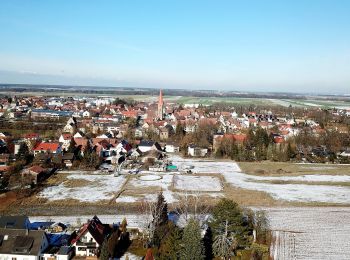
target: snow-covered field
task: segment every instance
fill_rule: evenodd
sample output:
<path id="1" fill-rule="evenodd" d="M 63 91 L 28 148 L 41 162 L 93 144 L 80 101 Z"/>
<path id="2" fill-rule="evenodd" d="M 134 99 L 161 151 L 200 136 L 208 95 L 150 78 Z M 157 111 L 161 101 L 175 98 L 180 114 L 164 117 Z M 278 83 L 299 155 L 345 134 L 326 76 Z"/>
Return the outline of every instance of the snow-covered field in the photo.
<path id="1" fill-rule="evenodd" d="M 180 168 L 178 169 L 184 169 L 190 165 L 194 167 L 193 172 L 198 173 L 205 173 L 222 174 L 227 182 L 233 186 L 245 189 L 265 192 L 269 194 L 274 198 L 278 200 L 305 202 L 315 202 L 338 203 L 350 204 L 350 189 L 348 186 L 316 185 L 308 185 L 314 182 L 350 182 L 350 175 L 324 175 L 320 174 L 312 175 L 312 174 L 301 176 L 280 176 L 276 177 L 264 176 L 259 176 L 249 175 L 242 172 L 241 171 L 237 163 L 226 161 L 197 160 L 195 159 L 184 159 L 178 156 L 172 156 L 172 162 Z M 280 184 L 261 182 L 263 181 L 294 181 L 303 182 L 307 184 Z"/>
<path id="2" fill-rule="evenodd" d="M 147 188 L 156 189 L 163 191 L 163 195 L 168 203 L 172 203 L 178 201 L 175 197 L 175 193 L 170 190 L 173 180 L 173 173 L 155 173 L 147 171 L 141 172 L 147 175 L 141 175 L 137 177 L 131 178 L 128 185 L 138 192 L 137 196 L 128 195 L 122 194 L 116 199 L 116 202 L 123 202 L 121 203 L 129 202 L 136 202 L 144 200 L 151 201 L 155 201 L 158 193 L 153 191 L 151 192 L 147 191 Z M 161 176 L 161 178 L 158 177 Z"/>
<path id="3" fill-rule="evenodd" d="M 276 259 L 287 260 L 292 259 L 318 260 L 323 259 L 328 260 L 343 260 L 350 259 L 350 242 L 349 238 L 350 230 L 350 208 L 330 207 L 322 207 L 318 208 L 310 207 L 303 207 L 301 208 L 271 208 L 267 209 L 268 214 L 275 242 L 271 250 L 271 255 Z"/>
<path id="4" fill-rule="evenodd" d="M 102 175 L 98 172 L 80 171 L 71 171 L 67 178 L 69 182 L 69 180 L 84 181 L 84 185 L 77 185 L 76 187 L 66 186 L 66 181 L 56 186 L 47 187 L 43 191 L 39 193 L 38 197 L 46 198 L 52 201 L 59 200 L 71 199 L 75 199 L 84 202 L 96 202 L 101 200 L 105 200 L 112 199 L 115 194 L 121 189 L 126 180 L 125 176 L 114 177 L 113 175 Z"/>
<path id="5" fill-rule="evenodd" d="M 185 174 L 178 172 L 159 173 L 147 171 L 143 171 L 141 175 L 131 177 L 127 184 L 129 192 L 123 192 L 116 200 L 116 202 L 125 203 L 135 202 L 143 200 L 155 200 L 157 195 L 157 191 L 162 191 L 164 196 L 168 203 L 176 202 L 183 192 L 188 192 L 197 191 L 204 195 L 215 197 L 222 196 L 223 186 L 218 175 L 219 174 L 223 176 L 226 183 L 232 186 L 248 190 L 254 190 L 268 193 L 272 197 L 277 200 L 301 202 L 316 202 L 350 204 L 350 188 L 348 184 L 350 181 L 350 175 L 332 175 L 322 174 L 323 168 L 317 168 L 319 174 L 311 174 L 295 176 L 261 176 L 249 175 L 242 172 L 237 163 L 230 161 L 222 161 L 191 159 L 185 159 L 178 156 L 174 155 L 170 158 L 180 171 L 193 165 L 192 171 L 197 175 Z M 112 175 L 104 175 L 99 172 L 77 171 L 70 171 L 65 181 L 58 185 L 49 187 L 40 192 L 38 196 L 42 198 L 46 198 L 50 201 L 73 199 L 83 202 L 94 202 L 111 199 L 120 192 L 127 180 L 126 176 L 115 177 Z M 75 182 L 73 186 L 71 182 Z M 344 182 L 344 186 L 340 185 Z"/>
<path id="6" fill-rule="evenodd" d="M 219 178 L 210 176 L 200 176 L 180 175 L 176 175 L 174 176 L 175 188 L 179 190 L 192 191 L 208 191 L 213 192 L 222 190 L 222 186 L 220 182 Z"/>

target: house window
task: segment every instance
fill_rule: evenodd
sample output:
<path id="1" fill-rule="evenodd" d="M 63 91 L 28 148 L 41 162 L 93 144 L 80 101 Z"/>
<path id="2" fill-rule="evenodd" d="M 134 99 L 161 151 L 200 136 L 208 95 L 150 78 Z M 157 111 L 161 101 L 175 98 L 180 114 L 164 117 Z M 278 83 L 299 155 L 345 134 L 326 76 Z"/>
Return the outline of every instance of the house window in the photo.
<path id="1" fill-rule="evenodd" d="M 78 251 L 86 251 L 86 248 L 84 247 L 78 247 Z"/>

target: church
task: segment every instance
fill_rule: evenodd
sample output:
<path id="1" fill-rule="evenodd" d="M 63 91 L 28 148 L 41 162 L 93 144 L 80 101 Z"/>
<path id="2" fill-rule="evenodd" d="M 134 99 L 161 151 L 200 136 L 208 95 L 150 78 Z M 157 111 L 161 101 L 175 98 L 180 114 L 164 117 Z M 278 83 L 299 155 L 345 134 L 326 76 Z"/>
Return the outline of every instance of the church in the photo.
<path id="1" fill-rule="evenodd" d="M 159 120 L 163 120 L 164 118 L 165 108 L 163 98 L 162 91 L 160 88 L 160 91 L 158 101 L 158 102 L 157 119 Z"/>

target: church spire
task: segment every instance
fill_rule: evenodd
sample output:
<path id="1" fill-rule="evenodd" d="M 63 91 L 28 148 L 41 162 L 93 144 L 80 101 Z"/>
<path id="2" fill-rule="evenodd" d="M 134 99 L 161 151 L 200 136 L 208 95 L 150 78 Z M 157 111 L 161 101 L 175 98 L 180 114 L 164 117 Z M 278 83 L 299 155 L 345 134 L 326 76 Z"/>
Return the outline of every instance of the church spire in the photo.
<path id="1" fill-rule="evenodd" d="M 164 109 L 164 105 L 162 91 L 160 88 L 160 90 L 158 102 L 158 118 L 161 120 L 163 120 Z"/>
<path id="2" fill-rule="evenodd" d="M 160 89 L 159 98 L 158 103 L 159 101 L 158 106 L 163 106 L 163 100 L 162 89 Z"/>

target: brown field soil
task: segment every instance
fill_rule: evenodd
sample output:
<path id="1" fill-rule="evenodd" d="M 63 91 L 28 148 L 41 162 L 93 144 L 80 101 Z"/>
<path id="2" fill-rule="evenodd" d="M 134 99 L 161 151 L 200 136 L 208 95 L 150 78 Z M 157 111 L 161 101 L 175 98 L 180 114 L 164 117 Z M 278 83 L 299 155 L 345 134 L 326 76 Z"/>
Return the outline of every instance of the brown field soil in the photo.
<path id="1" fill-rule="evenodd" d="M 79 187 L 83 187 L 91 184 L 91 181 L 86 180 L 82 179 L 69 179 L 65 181 L 64 182 L 64 186 L 70 188 Z"/>
<path id="2" fill-rule="evenodd" d="M 313 185 L 318 185 L 335 186 L 350 187 L 350 182 L 336 182 L 318 181 L 297 181 L 293 181 L 275 180 L 256 180 L 253 182 L 261 183 L 280 184 L 294 184 Z"/>
<path id="3" fill-rule="evenodd" d="M 261 162 L 240 162 L 238 163 L 242 171 L 247 174 L 263 176 L 294 176 L 312 174 L 342 175 L 350 175 L 350 165 L 324 164 L 299 164 L 288 162 L 279 162 L 263 161 Z"/>
<path id="4" fill-rule="evenodd" d="M 12 191 L 11 190 L 10 192 L 4 193 L 0 195 L 0 211 L 6 210 L 9 206 L 18 200 L 18 194 Z"/>

